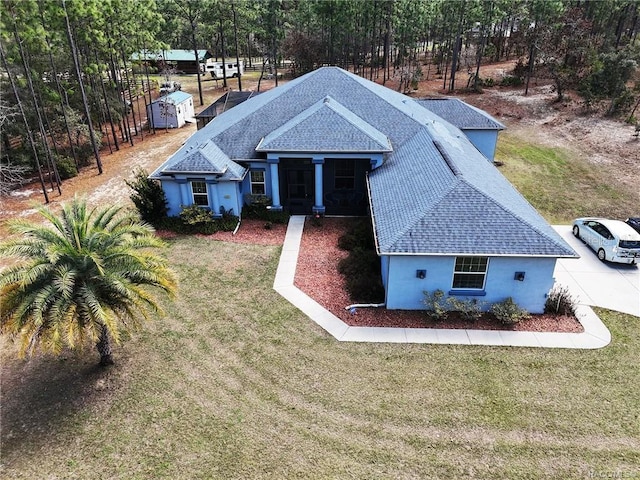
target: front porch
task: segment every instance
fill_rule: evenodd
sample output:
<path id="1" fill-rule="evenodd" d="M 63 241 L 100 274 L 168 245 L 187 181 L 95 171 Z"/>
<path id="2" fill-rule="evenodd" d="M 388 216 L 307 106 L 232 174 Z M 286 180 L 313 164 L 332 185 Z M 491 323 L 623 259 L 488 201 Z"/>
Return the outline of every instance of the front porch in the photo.
<path id="1" fill-rule="evenodd" d="M 272 197 L 272 209 L 289 211 L 289 213 L 303 215 L 307 214 L 363 216 L 367 213 L 366 175 L 375 165 L 377 161 L 366 158 L 313 158 L 285 158 L 269 159 L 269 168 Z"/>

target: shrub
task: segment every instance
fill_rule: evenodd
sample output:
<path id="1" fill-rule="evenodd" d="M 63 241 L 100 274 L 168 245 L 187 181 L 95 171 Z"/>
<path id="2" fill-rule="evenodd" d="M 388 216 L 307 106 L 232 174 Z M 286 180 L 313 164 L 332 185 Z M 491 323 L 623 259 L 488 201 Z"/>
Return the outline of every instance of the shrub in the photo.
<path id="1" fill-rule="evenodd" d="M 374 251 L 358 249 L 353 251 L 346 257 L 340 260 L 338 264 L 338 272 L 346 276 L 350 276 L 361 275 L 364 271 L 374 275 L 379 272 L 380 265 L 378 257 Z"/>
<path id="2" fill-rule="evenodd" d="M 242 218 L 264 220 L 276 224 L 286 224 L 289 220 L 290 216 L 287 212 L 281 211 L 273 211 L 268 208 L 271 204 L 271 198 L 265 195 L 256 195 L 250 194 L 245 196 L 245 204 L 242 209 Z"/>
<path id="3" fill-rule="evenodd" d="M 484 79 L 481 79 L 481 85 L 485 87 L 491 87 L 495 86 L 495 82 L 493 78 L 488 78 Z"/>
<path id="4" fill-rule="evenodd" d="M 455 297 L 448 297 L 447 302 L 451 310 L 459 312 L 465 320 L 472 321 L 477 321 L 480 317 L 482 313 L 481 309 L 485 302 L 480 302 L 475 299 L 462 299 Z"/>
<path id="5" fill-rule="evenodd" d="M 75 177 L 78 173 L 74 160 L 72 158 L 65 156 L 60 156 L 56 158 L 56 165 L 60 178 L 63 180 Z"/>
<path id="6" fill-rule="evenodd" d="M 368 250 L 356 249 L 338 263 L 338 271 L 345 277 L 345 286 L 352 300 L 367 303 L 380 303 L 384 301 L 384 290 L 381 279 L 380 270 L 380 261 L 374 250 Z"/>
<path id="7" fill-rule="evenodd" d="M 215 221 L 212 212 L 207 209 L 199 207 L 196 205 L 191 205 L 189 206 L 183 206 L 179 216 L 182 222 L 183 229 L 183 233 L 195 233 L 210 234 L 218 231 L 218 226 Z"/>
<path id="8" fill-rule="evenodd" d="M 493 304 L 490 310 L 492 314 L 494 314 L 498 321 L 506 325 L 513 325 L 529 317 L 529 313 L 525 310 L 521 308 L 514 302 L 512 297 L 508 297 L 503 301 Z"/>
<path id="9" fill-rule="evenodd" d="M 427 315 L 432 318 L 438 320 L 443 320 L 447 318 L 450 312 L 459 312 L 462 316 L 464 320 L 471 321 L 477 321 L 482 314 L 482 308 L 486 302 L 480 302 L 475 299 L 463 299 L 453 296 L 446 296 L 442 290 L 438 289 L 433 292 L 423 291 L 424 296 L 423 303 L 427 309 Z"/>
<path id="10" fill-rule="evenodd" d="M 134 192 L 129 196 L 137 209 L 142 219 L 157 227 L 160 223 L 167 215 L 167 200 L 164 191 L 159 182 L 148 178 L 148 174 L 144 170 L 140 169 L 135 173 L 133 181 L 124 181 Z"/>
<path id="11" fill-rule="evenodd" d="M 265 220 L 269 212 L 267 207 L 271 205 L 271 199 L 265 195 L 248 194 L 244 196 L 245 204 L 242 210 L 242 216 L 246 218 Z"/>
<path id="12" fill-rule="evenodd" d="M 550 292 L 547 297 L 545 304 L 544 312 L 549 313 L 563 315 L 575 315 L 577 301 L 570 293 L 567 287 L 563 286 L 555 286 Z"/>
<path id="13" fill-rule="evenodd" d="M 426 311 L 428 316 L 436 320 L 442 320 L 446 319 L 449 313 L 447 298 L 442 290 L 439 289 L 432 292 L 425 291 L 423 292 L 424 296 L 423 302 L 427 309 Z"/>
<path id="14" fill-rule="evenodd" d="M 371 223 L 368 219 L 359 219 L 352 224 L 347 232 L 339 239 L 338 244 L 343 250 L 349 250 L 349 255 L 338 263 L 338 271 L 345 277 L 345 286 L 352 300 L 365 303 L 383 303 L 385 293 L 382 283 L 379 258 L 375 251 Z"/>
<path id="15" fill-rule="evenodd" d="M 346 288 L 350 295 L 351 299 L 363 303 L 380 303 L 384 302 L 384 289 L 380 279 L 375 279 L 365 273 L 360 273 L 346 277 Z"/>
<path id="16" fill-rule="evenodd" d="M 509 86 L 516 87 L 521 86 L 524 84 L 524 80 L 522 77 L 516 76 L 512 76 L 508 75 L 508 76 L 503 77 L 500 83 L 501 86 Z"/>
<path id="17" fill-rule="evenodd" d="M 372 225 L 370 219 L 358 219 L 350 226 L 346 233 L 341 236 L 338 241 L 338 245 L 341 250 L 352 251 L 356 249 L 375 249 L 375 245 Z"/>

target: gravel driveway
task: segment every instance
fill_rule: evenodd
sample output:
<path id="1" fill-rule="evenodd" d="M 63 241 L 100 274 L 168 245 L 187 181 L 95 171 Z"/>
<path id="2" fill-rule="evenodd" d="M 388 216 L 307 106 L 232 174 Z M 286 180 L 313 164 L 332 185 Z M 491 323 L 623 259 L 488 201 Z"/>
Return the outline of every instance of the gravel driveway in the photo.
<path id="1" fill-rule="evenodd" d="M 580 259 L 558 259 L 554 274 L 556 279 L 556 283 L 568 287 L 571 293 L 577 298 L 579 303 L 593 306 L 597 306 L 634 315 L 640 317 L 640 267 L 599 261 L 596 254 L 580 240 L 573 236 L 570 225 L 553 226 L 554 228 L 573 248 L 580 255 Z"/>

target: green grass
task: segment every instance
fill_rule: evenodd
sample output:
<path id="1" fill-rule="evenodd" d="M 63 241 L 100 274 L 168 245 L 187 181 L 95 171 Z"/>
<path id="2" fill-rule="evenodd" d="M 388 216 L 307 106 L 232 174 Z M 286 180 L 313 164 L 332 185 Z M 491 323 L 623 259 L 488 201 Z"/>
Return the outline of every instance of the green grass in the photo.
<path id="1" fill-rule="evenodd" d="M 598 309 L 598 313 L 611 330 L 614 342 L 605 349 L 592 351 L 428 345 L 338 343 L 271 289 L 280 248 L 221 243 L 193 237 L 173 240 L 167 254 L 180 277 L 181 289 L 176 303 L 166 303 L 166 316 L 148 325 L 115 351 L 117 366 L 105 372 L 92 367 L 98 360 L 93 351 L 56 359 L 38 356 L 27 362 L 12 359 L 10 347 L 2 352 L 2 478 L 114 478 L 129 479 L 378 478 L 585 479 L 590 473 L 640 475 L 640 403 L 638 399 L 640 334 L 638 318 Z"/>
<path id="2" fill-rule="evenodd" d="M 541 146 L 532 143 L 503 131 L 500 136 L 495 159 L 504 163 L 500 170 L 540 213 L 551 223 L 569 223 L 575 218 L 583 216 L 599 216 L 622 219 L 636 215 L 640 199 L 638 190 L 627 187 L 616 181 L 614 169 L 605 165 L 592 164 L 580 158 L 577 154 L 562 148 Z"/>

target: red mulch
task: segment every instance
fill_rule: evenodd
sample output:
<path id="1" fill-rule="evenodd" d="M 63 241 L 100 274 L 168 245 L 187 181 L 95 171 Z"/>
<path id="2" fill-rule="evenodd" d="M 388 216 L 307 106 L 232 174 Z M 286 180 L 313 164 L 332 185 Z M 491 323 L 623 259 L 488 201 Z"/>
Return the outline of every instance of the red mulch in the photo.
<path id="1" fill-rule="evenodd" d="M 558 332 L 582 332 L 584 327 L 573 317 L 546 315 L 534 315 L 512 327 L 506 327 L 489 314 L 483 314 L 482 318 L 474 322 L 453 318 L 437 322 L 430 319 L 421 311 L 388 310 L 384 308 L 357 308 L 354 315 L 343 308 L 356 302 L 350 299 L 343 285 L 343 278 L 336 268 L 340 259 L 346 256 L 347 252 L 340 250 L 337 245 L 338 239 L 344 232 L 351 219 L 345 218 L 324 218 L 319 225 L 307 220 L 303 234 L 294 283 L 300 289 L 347 324 L 354 326 L 396 327 L 407 328 L 431 328 L 499 330 Z"/>
<path id="2" fill-rule="evenodd" d="M 207 235 L 196 235 L 199 237 L 228 242 L 249 244 L 266 245 L 282 245 L 286 234 L 287 224 L 273 224 L 264 220 L 244 219 L 241 223 L 235 235 L 231 232 L 222 231 Z M 179 235 L 171 231 L 160 230 L 155 233 L 160 237 L 164 239 L 176 238 Z"/>

